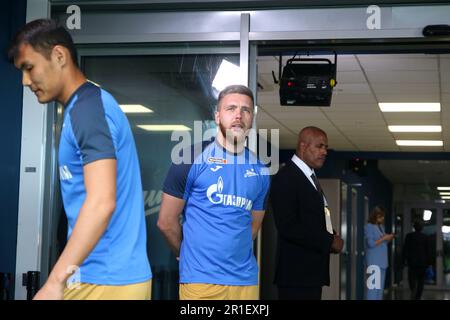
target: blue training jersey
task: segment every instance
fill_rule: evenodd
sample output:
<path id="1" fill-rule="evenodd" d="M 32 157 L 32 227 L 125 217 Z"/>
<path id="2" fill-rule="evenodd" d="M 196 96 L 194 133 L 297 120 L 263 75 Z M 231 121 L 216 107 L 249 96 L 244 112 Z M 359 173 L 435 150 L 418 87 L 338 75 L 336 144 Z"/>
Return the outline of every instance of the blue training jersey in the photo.
<path id="1" fill-rule="evenodd" d="M 172 164 L 165 181 L 163 191 L 168 194 L 186 201 L 183 214 L 183 239 L 181 244 L 180 261 L 180 283 L 204 283 L 226 285 L 258 285 L 258 268 L 253 251 L 251 211 L 265 210 L 266 197 L 270 182 L 268 171 L 247 148 L 239 154 L 231 154 L 216 142 L 211 142 L 203 145 L 198 156 L 193 155 L 197 147 L 191 149 L 191 156 L 194 161 L 190 164 Z"/>
<path id="2" fill-rule="evenodd" d="M 135 145 L 132 133 L 127 119 L 112 96 L 104 90 L 87 81 L 74 92 L 65 107 L 64 119 L 59 148 L 59 159 L 60 181 L 63 201 L 69 225 L 68 232 L 68 237 L 70 237 L 86 196 L 83 173 L 83 166 L 97 160 L 104 159 L 116 159 L 117 163 L 116 190 L 116 208 L 113 214 L 105 232 L 93 250 L 80 267 L 80 282 L 107 285 L 124 285 L 148 281 L 152 276 L 146 250 L 146 230 L 140 169 Z"/>

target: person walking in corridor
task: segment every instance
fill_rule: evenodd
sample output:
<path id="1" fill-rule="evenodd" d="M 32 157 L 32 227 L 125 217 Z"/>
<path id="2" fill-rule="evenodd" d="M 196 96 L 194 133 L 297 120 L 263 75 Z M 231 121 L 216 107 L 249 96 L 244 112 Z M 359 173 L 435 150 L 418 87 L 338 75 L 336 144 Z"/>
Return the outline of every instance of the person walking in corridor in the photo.
<path id="1" fill-rule="evenodd" d="M 411 299 L 419 300 L 421 299 L 424 286 L 426 269 L 431 265 L 431 248 L 429 238 L 422 232 L 423 228 L 423 222 L 417 219 L 414 223 L 414 232 L 408 233 L 405 238 L 403 249 L 403 259 L 404 265 L 408 267 L 408 280 L 411 293 Z"/>
<path id="2" fill-rule="evenodd" d="M 134 139 L 127 119 L 114 98 L 106 91 L 88 81 L 78 66 L 76 49 L 70 34 L 53 20 L 39 19 L 27 23 L 16 35 L 7 54 L 22 73 L 22 81 L 36 96 L 40 103 L 45 104 L 55 101 L 64 105 L 64 119 L 60 138 L 58 163 L 62 198 L 68 221 L 68 241 L 44 285 L 35 295 L 34 299 L 150 299 L 152 275 L 146 249 L 146 231 L 140 169 Z M 66 287 L 66 282 L 77 269 L 78 282 Z"/>

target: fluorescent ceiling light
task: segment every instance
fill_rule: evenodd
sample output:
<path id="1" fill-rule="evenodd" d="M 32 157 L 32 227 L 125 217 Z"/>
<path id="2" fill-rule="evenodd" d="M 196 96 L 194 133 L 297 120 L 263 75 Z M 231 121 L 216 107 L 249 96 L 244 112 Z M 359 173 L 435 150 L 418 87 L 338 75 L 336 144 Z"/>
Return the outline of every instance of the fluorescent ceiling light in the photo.
<path id="1" fill-rule="evenodd" d="M 443 128 L 439 125 L 390 125 L 392 126 L 388 126 L 389 131 L 392 132 L 441 132 Z"/>
<path id="2" fill-rule="evenodd" d="M 438 189 L 436 190 L 443 191 L 450 191 L 450 187 L 446 186 L 441 186 L 436 188 Z"/>
<path id="3" fill-rule="evenodd" d="M 450 192 L 440 192 L 440 195 L 443 196 L 450 196 Z"/>
<path id="4" fill-rule="evenodd" d="M 443 146 L 443 141 L 441 140 L 396 140 L 396 144 L 399 146 Z"/>
<path id="5" fill-rule="evenodd" d="M 224 59 L 223 59 L 219 68 L 212 83 L 212 87 L 217 90 L 217 94 L 225 88 L 230 85 L 235 84 L 240 84 L 240 78 L 241 74 L 240 67 Z"/>
<path id="6" fill-rule="evenodd" d="M 188 127 L 183 125 L 137 125 L 137 127 L 147 131 L 191 131 L 191 128 Z"/>
<path id="7" fill-rule="evenodd" d="M 442 199 L 446 200 L 450 200 L 450 196 L 441 196 Z"/>
<path id="8" fill-rule="evenodd" d="M 450 233 L 450 226 L 442 226 L 441 230 L 443 234 L 444 233 Z"/>
<path id="9" fill-rule="evenodd" d="M 119 104 L 120 107 L 124 113 L 153 113 L 153 110 L 144 106 L 140 104 Z"/>
<path id="10" fill-rule="evenodd" d="M 423 213 L 423 219 L 424 221 L 428 221 L 430 220 L 432 215 L 432 211 L 430 210 L 424 210 Z"/>
<path id="11" fill-rule="evenodd" d="M 383 112 L 439 112 L 441 111 L 441 107 L 440 103 L 379 103 L 380 110 Z"/>

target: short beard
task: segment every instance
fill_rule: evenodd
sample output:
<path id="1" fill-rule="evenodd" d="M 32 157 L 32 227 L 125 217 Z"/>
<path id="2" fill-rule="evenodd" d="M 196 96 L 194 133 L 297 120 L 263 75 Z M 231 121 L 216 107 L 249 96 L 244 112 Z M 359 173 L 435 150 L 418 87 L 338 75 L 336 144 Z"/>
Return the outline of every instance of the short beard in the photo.
<path id="1" fill-rule="evenodd" d="M 219 127 L 219 128 L 226 142 L 232 142 L 235 147 L 239 144 L 241 144 L 245 142 L 245 138 L 246 138 L 245 134 L 243 135 L 241 139 L 231 133 L 230 133 L 229 137 L 231 138 L 232 136 L 232 141 L 230 138 L 229 140 L 227 134 L 227 130 L 220 122 Z M 230 129 L 229 131 L 231 131 Z"/>

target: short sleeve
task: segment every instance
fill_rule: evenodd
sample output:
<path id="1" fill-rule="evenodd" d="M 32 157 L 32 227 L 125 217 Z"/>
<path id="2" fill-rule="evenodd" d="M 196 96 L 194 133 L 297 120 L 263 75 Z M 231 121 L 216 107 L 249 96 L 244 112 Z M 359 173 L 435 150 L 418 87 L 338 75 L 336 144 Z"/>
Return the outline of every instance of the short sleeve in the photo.
<path id="1" fill-rule="evenodd" d="M 163 192 L 178 198 L 186 200 L 185 197 L 186 189 L 188 178 L 189 173 L 192 165 L 188 164 L 172 164 L 169 170 L 163 185 Z"/>
<path id="2" fill-rule="evenodd" d="M 116 159 L 116 153 L 110 128 L 107 121 L 105 112 L 100 94 L 100 90 L 90 90 L 79 97 L 70 112 L 70 120 L 74 136 L 80 150 L 81 155 L 81 159 L 84 165 L 100 159 Z"/>

